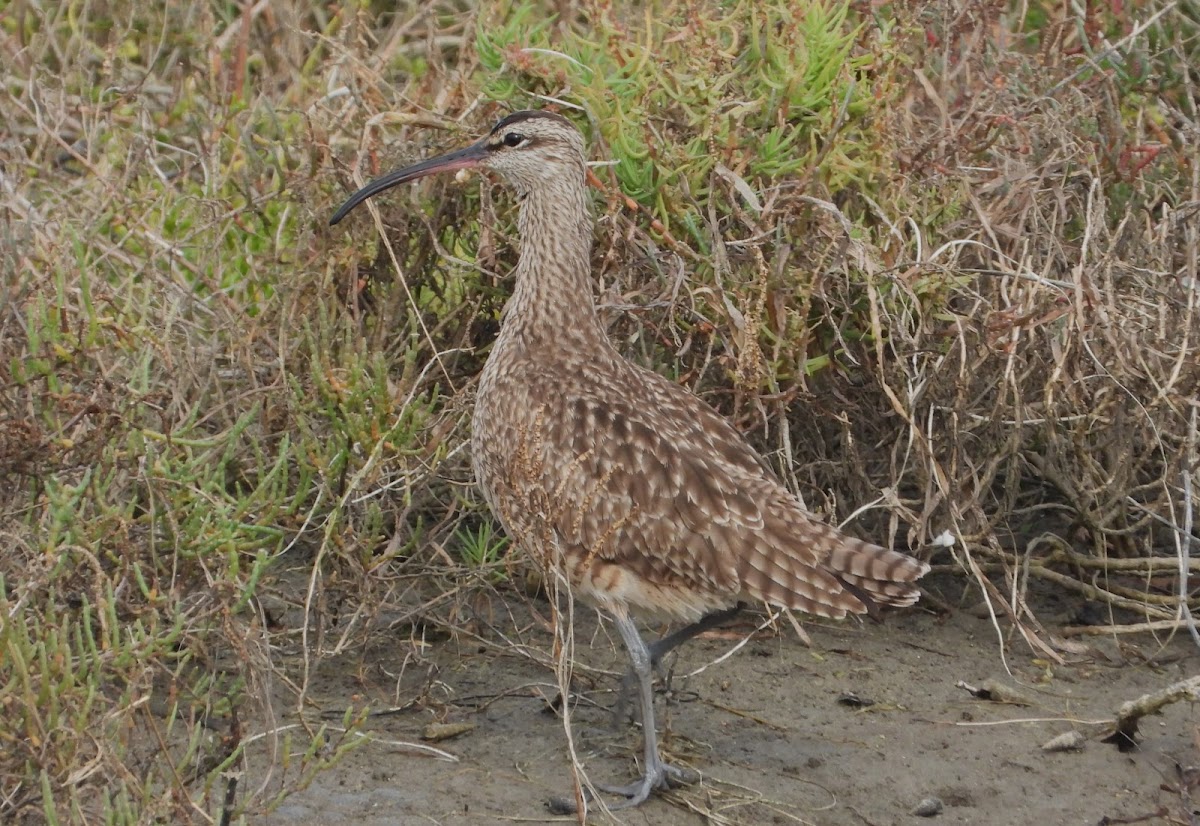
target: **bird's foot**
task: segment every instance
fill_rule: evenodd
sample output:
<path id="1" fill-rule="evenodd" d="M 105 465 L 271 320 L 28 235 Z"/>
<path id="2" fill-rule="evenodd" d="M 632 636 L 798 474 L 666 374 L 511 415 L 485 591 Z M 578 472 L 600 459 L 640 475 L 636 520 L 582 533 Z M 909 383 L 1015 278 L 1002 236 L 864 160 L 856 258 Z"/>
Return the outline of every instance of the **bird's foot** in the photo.
<path id="1" fill-rule="evenodd" d="M 606 804 L 607 808 L 612 811 L 637 807 L 647 800 L 653 791 L 685 785 L 692 785 L 700 781 L 700 773 L 692 769 L 682 768 L 657 760 L 654 765 L 649 766 L 641 779 L 630 784 L 620 785 L 602 784 L 598 783 L 594 786 L 604 793 L 618 796 L 624 799 Z M 554 814 L 561 815 L 574 814 L 578 809 L 575 798 L 555 797 L 547 801 L 547 807 Z M 591 797 L 585 788 L 585 795 L 590 801 Z"/>

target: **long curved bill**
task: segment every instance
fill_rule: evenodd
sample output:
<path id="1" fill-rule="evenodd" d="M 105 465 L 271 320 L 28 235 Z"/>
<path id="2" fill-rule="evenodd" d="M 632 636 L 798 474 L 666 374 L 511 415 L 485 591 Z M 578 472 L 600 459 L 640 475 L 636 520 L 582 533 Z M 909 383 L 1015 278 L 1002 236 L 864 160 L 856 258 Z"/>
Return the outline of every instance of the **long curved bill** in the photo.
<path id="1" fill-rule="evenodd" d="M 330 225 L 336 225 L 355 207 L 369 198 L 399 184 L 415 180 L 436 173 L 476 167 L 483 161 L 490 149 L 485 141 L 480 141 L 465 148 L 426 160 L 411 166 L 389 173 L 374 180 L 356 192 L 340 206 L 330 219 Z"/>

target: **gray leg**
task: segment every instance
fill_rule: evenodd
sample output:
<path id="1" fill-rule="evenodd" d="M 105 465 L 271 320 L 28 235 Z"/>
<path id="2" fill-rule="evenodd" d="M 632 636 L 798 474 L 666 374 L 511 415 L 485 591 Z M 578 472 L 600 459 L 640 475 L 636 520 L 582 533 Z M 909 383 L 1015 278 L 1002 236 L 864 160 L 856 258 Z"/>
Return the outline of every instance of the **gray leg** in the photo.
<path id="1" fill-rule="evenodd" d="M 635 807 L 646 801 L 653 790 L 668 787 L 672 781 L 683 783 L 697 782 L 698 775 L 664 763 L 659 754 L 653 707 L 653 677 L 652 656 L 631 619 L 620 612 L 613 618 L 631 659 L 632 672 L 637 681 L 639 706 L 643 723 L 643 777 L 629 785 L 595 784 L 597 789 L 627 798 L 608 806 L 611 811 Z M 548 803 L 555 813 L 569 813 L 575 810 L 574 800 L 555 798 Z"/>
<path id="2" fill-rule="evenodd" d="M 744 603 L 738 603 L 732 607 L 709 614 L 692 624 L 684 627 L 652 643 L 647 647 L 652 670 L 656 670 L 660 665 L 663 657 L 675 648 L 704 632 L 722 625 L 739 614 L 745 607 Z M 622 681 L 621 691 L 614 709 L 615 719 L 619 725 L 626 720 L 629 707 L 637 679 L 636 673 L 632 670 L 625 675 Z"/>
<path id="3" fill-rule="evenodd" d="M 732 607 L 706 615 L 697 622 L 676 631 L 649 645 L 648 650 L 650 654 L 652 667 L 657 667 L 665 655 L 675 648 L 703 632 L 718 627 L 739 614 L 745 607 L 744 603 L 738 603 Z"/>

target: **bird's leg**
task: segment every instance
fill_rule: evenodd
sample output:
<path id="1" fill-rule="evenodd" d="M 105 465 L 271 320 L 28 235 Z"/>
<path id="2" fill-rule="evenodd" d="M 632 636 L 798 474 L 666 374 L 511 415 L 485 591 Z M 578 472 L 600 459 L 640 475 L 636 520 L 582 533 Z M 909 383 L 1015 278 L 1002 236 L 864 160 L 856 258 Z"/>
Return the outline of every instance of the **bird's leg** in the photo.
<path id="1" fill-rule="evenodd" d="M 672 650 L 696 636 L 721 625 L 738 615 L 746 606 L 740 602 L 731 607 L 706 615 L 696 622 L 682 628 L 650 644 L 647 648 L 649 655 L 652 672 L 658 669 L 663 658 Z M 619 724 L 626 720 L 637 676 L 632 669 L 623 677 L 621 689 L 614 711 L 615 720 Z"/>
<path id="2" fill-rule="evenodd" d="M 647 645 L 652 671 L 658 670 L 664 657 L 677 647 L 702 633 L 722 625 L 745 609 L 746 603 L 739 602 L 733 606 L 707 615 L 697 621 Z M 638 676 L 631 668 L 623 677 L 617 699 L 613 709 L 613 722 L 616 727 L 626 723 Z M 558 695 L 549 703 L 552 709 L 557 710 L 564 701 L 562 696 Z"/>
<path id="3" fill-rule="evenodd" d="M 615 622 L 630 656 L 633 674 L 637 677 L 639 703 L 643 725 L 643 777 L 637 782 L 624 786 L 596 785 L 600 790 L 624 796 L 628 799 L 608 808 L 613 809 L 634 807 L 645 801 L 653 790 L 668 787 L 672 781 L 683 782 L 695 782 L 695 775 L 665 763 L 659 753 L 653 706 L 653 662 L 651 650 L 645 645 L 633 621 L 621 611 L 615 615 Z"/>
<path id="4" fill-rule="evenodd" d="M 627 798 L 607 806 L 611 811 L 635 807 L 646 801 L 654 789 L 666 788 L 674 784 L 697 783 L 700 774 L 665 763 L 659 753 L 653 706 L 653 685 L 652 654 L 642 639 L 633 621 L 621 610 L 614 614 L 616 624 L 630 657 L 633 675 L 637 678 L 638 697 L 643 725 L 643 775 L 641 779 L 627 785 L 594 784 L 601 791 Z M 576 810 L 574 800 L 553 797 L 548 804 L 555 814 L 569 814 Z"/>
<path id="5" fill-rule="evenodd" d="M 746 605 L 739 602 L 732 607 L 706 615 L 698 621 L 676 631 L 649 645 L 648 650 L 650 654 L 652 667 L 657 668 L 665 655 L 683 643 L 704 632 L 720 626 L 740 613 Z"/>

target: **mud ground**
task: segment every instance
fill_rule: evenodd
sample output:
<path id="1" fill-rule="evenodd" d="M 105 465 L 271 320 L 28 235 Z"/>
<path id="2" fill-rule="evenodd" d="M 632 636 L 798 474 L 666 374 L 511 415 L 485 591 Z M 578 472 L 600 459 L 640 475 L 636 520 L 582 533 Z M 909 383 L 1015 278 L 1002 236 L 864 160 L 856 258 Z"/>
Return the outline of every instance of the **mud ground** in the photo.
<path id="1" fill-rule="evenodd" d="M 967 607 L 942 616 L 927 608 L 889 614 L 883 624 L 806 622 L 814 647 L 807 647 L 788 624 L 757 632 L 737 653 L 691 677 L 687 674 L 716 660 L 754 632 L 760 618 L 753 614 L 684 646 L 671 667 L 670 691 L 659 693 L 656 706 L 667 759 L 697 769 L 701 783 L 656 796 L 640 809 L 609 815 L 592 810 L 587 822 L 642 824 L 806 824 L 860 826 L 895 824 L 1036 824 L 1195 823 L 1200 817 L 1200 794 L 1180 787 L 1178 769 L 1200 766 L 1197 710 L 1179 703 L 1143 723 L 1139 748 L 1127 754 L 1101 741 L 1091 721 L 1111 720 L 1120 704 L 1196 673 L 1200 657 L 1185 634 L 1163 644 L 1149 636 L 1075 639 L 1086 648 L 1062 666 L 1037 656 L 1016 637 L 1001 644 L 991 620 Z M 534 630 L 521 637 L 531 648 L 514 647 L 485 629 L 477 638 L 426 642 L 417 658 L 408 631 L 385 638 L 348 661 L 325 663 L 311 684 L 310 701 L 337 717 L 353 699 L 381 710 L 366 725 L 373 738 L 269 815 L 249 818 L 266 824 L 479 824 L 575 822 L 575 818 L 550 816 L 543 802 L 572 790 L 572 773 L 563 723 L 545 701 L 558 693 L 549 663 L 550 635 Z M 586 608 L 577 617 L 576 703 L 571 717 L 577 752 L 588 775 L 602 783 L 632 780 L 641 739 L 635 725 L 615 726 L 610 712 L 625 657 L 613 633 Z M 428 744 L 452 755 L 456 762 L 428 756 L 400 744 L 420 742 L 430 723 L 462 724 L 463 734 Z M 976 686 L 990 678 L 1021 693 L 1031 704 L 996 703 L 973 697 L 960 683 Z M 1052 597 L 1038 614 L 1052 631 L 1084 606 Z M 1055 736 L 1074 729 L 1090 736 L 1079 751 L 1045 752 L 1040 746 Z M 927 818 L 912 813 L 928 797 L 940 800 L 941 813 Z"/>

